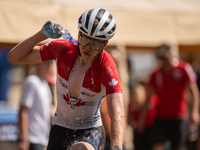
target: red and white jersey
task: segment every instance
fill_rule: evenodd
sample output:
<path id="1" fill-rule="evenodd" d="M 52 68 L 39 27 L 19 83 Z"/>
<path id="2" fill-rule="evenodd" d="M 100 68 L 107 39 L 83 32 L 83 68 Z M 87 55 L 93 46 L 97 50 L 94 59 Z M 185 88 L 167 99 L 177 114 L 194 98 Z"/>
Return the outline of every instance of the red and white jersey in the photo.
<path id="1" fill-rule="evenodd" d="M 67 40 L 55 40 L 51 42 L 44 45 L 40 46 L 40 54 L 43 62 L 52 59 L 56 60 L 57 70 L 57 80 L 56 84 L 57 88 L 57 110 L 53 118 L 52 123 L 61 126 L 68 128 L 75 129 L 83 129 L 100 126 L 102 125 L 99 109 L 104 96 L 113 93 L 122 93 L 122 89 L 120 85 L 119 77 L 115 62 L 111 56 L 104 50 L 102 52 L 94 61 L 90 68 L 84 73 L 81 90 L 78 100 L 70 98 L 68 86 L 68 82 L 72 69 L 79 54 L 78 46 L 73 44 Z"/>
<path id="2" fill-rule="evenodd" d="M 157 112 L 157 117 L 162 119 L 171 118 L 184 118 L 188 117 L 188 113 L 187 104 L 185 99 L 185 95 L 186 85 L 189 82 L 196 82 L 196 77 L 194 72 L 191 66 L 187 63 L 183 61 L 176 59 L 176 65 L 170 70 L 169 71 L 165 71 L 159 68 L 155 70 L 151 76 L 149 84 L 156 89 L 156 90 L 158 97 Z"/>

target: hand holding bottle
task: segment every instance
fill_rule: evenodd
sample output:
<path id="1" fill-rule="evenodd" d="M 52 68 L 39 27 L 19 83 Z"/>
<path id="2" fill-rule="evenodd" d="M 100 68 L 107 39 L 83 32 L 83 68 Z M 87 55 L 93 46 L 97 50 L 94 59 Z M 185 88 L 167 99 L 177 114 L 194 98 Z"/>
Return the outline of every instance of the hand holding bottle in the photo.
<path id="1" fill-rule="evenodd" d="M 49 21 L 46 22 L 43 26 L 41 30 L 41 32 L 45 37 L 49 38 L 56 39 L 61 37 L 63 33 L 61 31 L 63 30 L 63 26 L 60 24 L 49 20 Z"/>
<path id="2" fill-rule="evenodd" d="M 43 26 L 41 30 L 41 32 L 45 37 L 49 38 L 56 39 L 61 37 L 66 40 L 69 40 L 71 43 L 76 44 L 78 43 L 78 41 L 73 39 L 73 37 L 72 37 L 70 32 L 68 30 L 64 30 L 62 25 L 52 21 L 47 21 Z"/>

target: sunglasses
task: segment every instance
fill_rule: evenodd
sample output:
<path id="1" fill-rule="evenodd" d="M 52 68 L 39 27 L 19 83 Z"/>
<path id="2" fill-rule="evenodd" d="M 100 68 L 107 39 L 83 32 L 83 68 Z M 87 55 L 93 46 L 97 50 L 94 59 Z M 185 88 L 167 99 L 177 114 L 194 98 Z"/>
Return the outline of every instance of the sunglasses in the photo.
<path id="1" fill-rule="evenodd" d="M 102 41 L 92 39 L 84 35 L 80 32 L 80 38 L 79 36 L 78 42 L 81 46 L 86 47 L 88 44 L 90 48 L 90 49 L 94 51 L 99 51 L 103 48 L 104 44 L 106 41 L 100 42 Z"/>

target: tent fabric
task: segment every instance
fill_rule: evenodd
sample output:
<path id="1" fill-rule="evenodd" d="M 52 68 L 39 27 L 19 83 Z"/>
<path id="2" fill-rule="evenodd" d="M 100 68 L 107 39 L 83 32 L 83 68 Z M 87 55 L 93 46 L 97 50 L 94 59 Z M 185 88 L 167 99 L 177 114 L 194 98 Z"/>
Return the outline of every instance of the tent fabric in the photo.
<path id="1" fill-rule="evenodd" d="M 0 0 L 0 43 L 17 43 L 30 36 L 40 30 L 42 26 L 48 19 L 62 24 L 65 29 L 69 30 L 74 38 L 77 38 L 78 29 L 77 26 L 77 21 L 80 15 L 87 9 L 95 7 L 101 7 L 107 9 L 115 18 L 117 25 L 117 32 L 110 42 L 113 45 L 119 44 L 132 46 L 131 45 L 153 46 L 162 42 L 166 42 L 174 44 L 200 44 L 200 2 L 197 0 L 150 0 L 97 0 L 72 0 L 17 0 L 19 1 L 11 0 Z"/>

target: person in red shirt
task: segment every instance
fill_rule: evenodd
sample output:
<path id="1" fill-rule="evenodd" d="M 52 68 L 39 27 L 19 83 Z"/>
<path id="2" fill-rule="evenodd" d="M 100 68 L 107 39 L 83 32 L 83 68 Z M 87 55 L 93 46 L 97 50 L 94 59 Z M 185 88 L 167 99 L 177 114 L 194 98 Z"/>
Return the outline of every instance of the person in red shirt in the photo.
<path id="1" fill-rule="evenodd" d="M 154 143 L 153 150 L 164 150 L 163 146 L 164 142 L 168 139 L 171 144 L 171 148 L 174 150 L 180 150 L 184 149 L 187 135 L 187 128 L 189 115 L 188 112 L 188 107 L 185 98 L 185 93 L 187 88 L 190 92 L 193 98 L 191 107 L 190 120 L 190 124 L 199 124 L 199 94 L 196 82 L 196 77 L 194 72 L 192 68 L 188 63 L 173 57 L 172 50 L 170 46 L 166 44 L 162 44 L 156 48 L 157 56 L 161 63 L 161 65 L 156 68 L 151 75 L 147 92 L 147 101 L 143 111 L 141 115 L 142 115 L 139 125 L 139 130 L 143 130 L 144 126 L 144 119 L 146 115 L 147 111 L 147 107 L 150 100 L 151 95 L 155 92 L 158 96 L 158 100 L 156 114 L 154 135 L 155 139 Z"/>
<path id="2" fill-rule="evenodd" d="M 145 119 L 145 123 L 143 132 L 138 131 L 138 122 L 140 118 L 141 111 L 146 99 L 146 83 L 140 82 L 136 84 L 131 91 L 130 101 L 128 106 L 128 121 L 129 125 L 133 128 L 133 138 L 134 150 L 139 150 L 143 149 L 144 150 L 151 150 L 153 140 L 152 142 L 153 135 L 152 132 L 154 121 L 154 120 L 156 113 L 157 96 L 155 95 L 152 96 L 150 102 L 147 115 Z"/>

